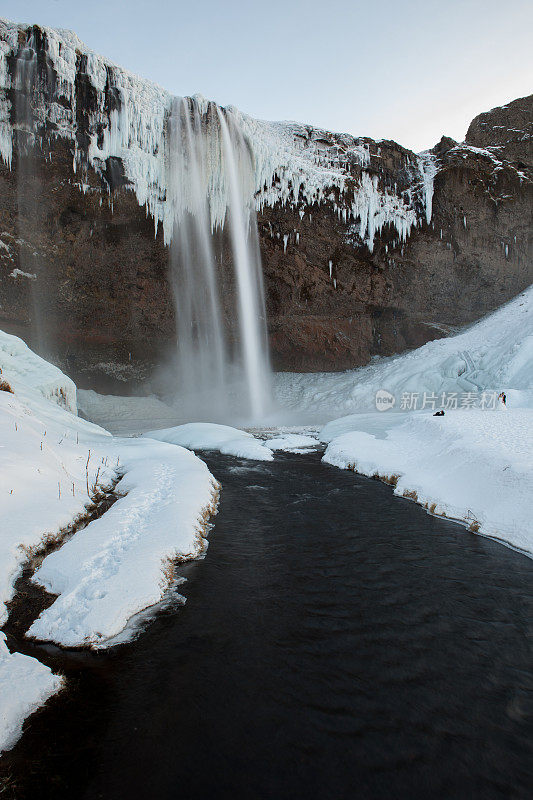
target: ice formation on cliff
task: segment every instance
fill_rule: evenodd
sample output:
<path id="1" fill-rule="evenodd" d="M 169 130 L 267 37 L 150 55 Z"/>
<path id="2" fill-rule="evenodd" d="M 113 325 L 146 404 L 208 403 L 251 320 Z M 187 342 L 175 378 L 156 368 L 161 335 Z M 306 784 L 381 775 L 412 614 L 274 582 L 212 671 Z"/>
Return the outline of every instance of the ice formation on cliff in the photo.
<path id="1" fill-rule="evenodd" d="M 109 158 L 121 159 L 126 180 L 157 226 L 161 223 L 166 244 L 171 241 L 176 210 L 176 195 L 170 191 L 167 136 L 168 121 L 174 99 L 171 94 L 154 84 L 130 73 L 88 49 L 73 32 L 42 27 L 27 28 L 0 19 L 0 156 L 11 167 L 13 140 L 12 117 L 8 92 L 12 87 L 7 58 L 20 52 L 19 38 L 25 38 L 25 46 L 30 48 L 45 47 L 48 73 L 56 73 L 46 88 L 41 81 L 33 89 L 31 100 L 36 122 L 45 132 L 45 138 L 62 137 L 72 140 L 74 155 L 73 169 L 83 173 L 88 165 L 103 175 Z M 405 240 L 423 208 L 427 222 L 431 219 L 431 200 L 435 163 L 426 153 L 413 167 L 412 188 L 405 192 L 381 184 L 376 167 L 369 173 L 371 158 L 369 141 L 346 135 L 336 135 L 296 123 L 267 122 L 254 119 L 232 108 L 227 110 L 239 124 L 253 156 L 254 184 L 249 189 L 257 210 L 280 203 L 301 209 L 329 201 L 345 222 L 353 221 L 353 230 L 372 250 L 375 233 L 387 225 L 394 226 L 400 240 Z M 223 173 L 220 137 L 214 136 L 208 153 L 210 176 L 210 208 L 212 229 L 223 226 L 228 206 L 227 180 Z M 193 99 L 205 120 L 216 114 L 216 106 L 198 96 Z M 85 92 L 83 107 L 77 108 L 79 81 L 87 83 L 91 92 Z M 80 119 L 84 120 L 84 130 L 80 132 Z"/>

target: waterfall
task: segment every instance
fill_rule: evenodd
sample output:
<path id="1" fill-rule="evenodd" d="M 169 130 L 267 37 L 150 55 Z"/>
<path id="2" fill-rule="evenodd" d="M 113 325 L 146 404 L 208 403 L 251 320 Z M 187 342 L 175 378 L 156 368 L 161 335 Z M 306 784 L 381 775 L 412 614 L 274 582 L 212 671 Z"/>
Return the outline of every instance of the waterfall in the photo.
<path id="1" fill-rule="evenodd" d="M 239 417 L 258 420 L 265 412 L 271 399 L 262 273 L 254 204 L 254 165 L 250 149 L 235 116 L 200 98 L 175 98 L 168 123 L 168 201 L 173 205 L 174 227 L 171 246 L 171 279 L 175 299 L 177 334 L 176 394 L 182 411 L 190 418 L 225 419 Z M 223 238 L 215 222 L 224 220 L 224 230 L 229 237 L 232 265 L 232 275 L 229 281 L 223 270 Z M 228 303 L 228 291 L 235 284 L 235 305 Z"/>
<path id="2" fill-rule="evenodd" d="M 37 169 L 37 160 L 35 151 L 36 125 L 32 104 L 37 90 L 39 80 L 36 44 L 33 34 L 17 56 L 14 69 L 14 120 L 17 133 L 17 156 L 18 160 L 17 175 L 17 224 L 18 234 L 21 245 L 19 252 L 19 265 L 23 278 L 28 281 L 32 302 L 31 336 L 33 348 L 42 355 L 48 355 L 48 343 L 45 330 L 45 302 L 46 282 L 39 244 L 41 233 L 39 222 L 39 209 L 42 190 Z"/>

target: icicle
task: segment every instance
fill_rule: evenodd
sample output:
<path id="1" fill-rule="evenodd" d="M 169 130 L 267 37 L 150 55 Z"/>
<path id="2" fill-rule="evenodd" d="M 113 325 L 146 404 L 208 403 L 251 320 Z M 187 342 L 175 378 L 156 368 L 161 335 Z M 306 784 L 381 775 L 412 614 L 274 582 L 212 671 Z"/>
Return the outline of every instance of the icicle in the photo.
<path id="1" fill-rule="evenodd" d="M 371 155 L 369 142 L 346 135 L 334 135 L 292 123 L 273 123 L 256 120 L 230 108 L 230 113 L 252 156 L 253 169 L 247 189 L 258 211 L 278 204 L 296 209 L 302 221 L 307 209 L 327 201 L 339 219 L 359 225 L 358 236 L 372 251 L 375 237 L 386 224 L 393 227 L 404 242 L 418 221 L 416 204 L 420 205 L 420 185 L 427 223 L 431 222 L 434 179 L 438 162 L 430 152 L 418 156 L 418 170 L 407 161 L 406 168 L 412 172 L 412 183 L 399 196 L 396 182 L 393 189 L 384 187 L 375 173 L 372 177 L 364 170 L 374 159 L 381 157 L 381 148 Z M 54 96 L 40 96 L 39 118 L 49 123 L 54 135 L 69 139 L 77 146 L 77 68 L 83 55 L 87 77 L 94 91 L 94 103 L 87 111 L 90 140 L 87 152 L 74 152 L 72 171 L 90 166 L 100 173 L 109 157 L 119 159 L 139 203 L 153 219 L 156 234 L 161 221 L 165 244 L 171 243 L 176 218 L 187 203 L 178 197 L 169 184 L 167 124 L 174 99 L 171 94 L 115 65 L 92 52 L 72 33 L 43 27 L 47 56 L 55 73 Z M 10 166 L 12 157 L 12 135 L 9 103 L 5 89 L 10 89 L 6 58 L 18 49 L 19 27 L 3 22 L 0 58 L 0 100 L 0 156 Z M 225 222 L 229 199 L 227 182 L 220 156 L 220 142 L 212 125 L 208 143 L 210 221 L 213 230 L 220 230 Z M 190 100 L 202 118 L 212 119 L 218 107 L 204 98 L 196 96 Z M 349 169 L 354 162 L 364 169 L 360 181 L 354 181 Z M 116 101 L 109 112 L 109 94 L 112 90 Z"/>
<path id="2" fill-rule="evenodd" d="M 434 187 L 434 179 L 438 171 L 436 159 L 434 155 L 429 151 L 425 151 L 418 155 L 418 165 L 421 177 L 421 181 L 423 190 L 426 215 L 426 221 L 429 225 L 432 215 L 432 206 Z"/>

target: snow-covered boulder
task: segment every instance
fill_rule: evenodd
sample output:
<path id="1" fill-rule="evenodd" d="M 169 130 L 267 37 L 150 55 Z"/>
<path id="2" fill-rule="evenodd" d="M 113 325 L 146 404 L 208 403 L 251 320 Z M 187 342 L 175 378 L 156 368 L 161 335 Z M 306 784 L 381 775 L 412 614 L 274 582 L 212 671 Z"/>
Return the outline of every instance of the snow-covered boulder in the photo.
<path id="1" fill-rule="evenodd" d="M 229 426 L 210 423 L 189 423 L 175 427 L 146 433 L 144 436 L 195 450 L 217 450 L 221 453 L 247 459 L 267 461 L 273 460 L 273 455 L 269 447 L 249 433 Z"/>
<path id="2" fill-rule="evenodd" d="M 23 397 L 38 393 L 48 400 L 52 401 L 74 414 L 77 414 L 76 391 L 76 384 L 57 367 L 46 361 L 31 350 L 21 338 L 0 331 L 0 369 L 3 377 L 17 394 Z"/>
<path id="3" fill-rule="evenodd" d="M 274 451 L 279 451 L 297 453 L 304 453 L 316 448 L 319 443 L 315 437 L 299 433 L 282 432 L 272 438 L 267 439 L 266 443 L 269 448 Z"/>

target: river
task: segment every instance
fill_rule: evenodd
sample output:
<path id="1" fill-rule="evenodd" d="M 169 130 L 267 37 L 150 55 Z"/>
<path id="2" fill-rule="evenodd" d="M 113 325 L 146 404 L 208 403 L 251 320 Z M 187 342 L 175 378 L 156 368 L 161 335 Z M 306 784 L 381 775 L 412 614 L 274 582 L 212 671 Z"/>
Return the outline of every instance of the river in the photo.
<path id="1" fill-rule="evenodd" d="M 32 718 L 22 739 L 4 761 L 5 798 L 63 798 L 233 800 L 426 798 L 527 798 L 531 788 L 532 680 L 532 560 L 446 520 L 434 518 L 412 502 L 394 497 L 390 486 L 325 465 L 316 454 L 278 455 L 273 463 L 256 463 L 218 455 L 204 456 L 222 486 L 221 502 L 206 557 L 179 568 L 186 581 L 179 588 L 187 603 L 176 602 L 161 610 L 134 641 L 105 653 L 66 653 L 51 647 L 37 649 L 41 658 L 67 672 L 69 687 Z"/>

